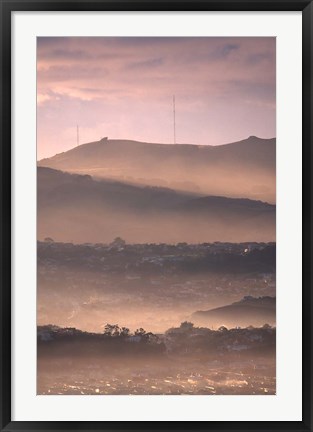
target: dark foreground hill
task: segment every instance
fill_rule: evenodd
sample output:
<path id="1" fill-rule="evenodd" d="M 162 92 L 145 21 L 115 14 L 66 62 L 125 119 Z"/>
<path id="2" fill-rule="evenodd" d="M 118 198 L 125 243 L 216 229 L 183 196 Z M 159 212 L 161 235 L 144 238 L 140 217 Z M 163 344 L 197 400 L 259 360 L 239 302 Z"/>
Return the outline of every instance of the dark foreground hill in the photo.
<path id="1" fill-rule="evenodd" d="M 275 394 L 275 351 L 276 329 L 272 328 L 219 330 L 213 331 L 207 328 L 198 328 L 186 322 L 177 327 L 169 329 L 165 334 L 153 335 L 153 340 L 125 334 L 126 329 L 112 335 L 87 333 L 71 328 L 58 328 L 54 326 L 38 327 L 37 360 L 37 393 L 44 395 L 110 395 L 192 395 Z"/>
<path id="2" fill-rule="evenodd" d="M 266 323 L 271 325 L 275 325 L 276 319 L 276 298 L 267 296 L 255 298 L 256 297 L 246 296 L 241 300 L 232 304 L 217 308 L 205 311 L 198 311 L 193 314 L 192 318 L 195 322 L 205 324 L 209 326 L 238 326 L 243 327 L 251 325 L 256 326 L 261 326 Z"/>
<path id="3" fill-rule="evenodd" d="M 108 356 L 112 358 L 126 355 L 138 357 L 151 355 L 168 356 L 191 357 L 199 359 L 199 356 L 205 358 L 217 358 L 223 353 L 254 352 L 255 355 L 266 355 L 266 351 L 273 353 L 275 346 L 276 329 L 266 325 L 261 328 L 235 328 L 231 329 L 221 328 L 215 331 L 204 327 L 195 327 L 191 322 L 182 322 L 179 327 L 170 328 L 163 334 L 154 334 L 143 329 L 138 329 L 133 333 L 127 328 L 109 324 L 104 327 L 104 333 L 92 333 L 84 332 L 75 328 L 62 328 L 51 325 L 37 326 L 37 344 L 39 351 L 39 355 L 44 355 L 66 357 L 75 357 L 84 358 Z"/>
<path id="4" fill-rule="evenodd" d="M 109 178 L 130 183 L 158 186 L 163 186 L 185 191 L 196 192 L 206 195 L 216 195 L 241 198 L 242 197 L 275 203 L 276 163 L 276 139 L 263 139 L 253 136 L 247 139 L 234 143 L 217 146 L 182 144 L 163 144 L 149 143 L 126 140 L 110 140 L 106 139 L 82 145 L 52 157 L 39 161 L 37 165 L 75 173 L 86 174 L 101 178 Z"/>
<path id="5" fill-rule="evenodd" d="M 38 167 L 38 238 L 51 237 L 58 241 L 69 241 L 77 243 L 92 242 L 109 242 L 119 235 L 130 243 L 168 243 L 187 242 L 192 243 L 220 241 L 240 242 L 245 241 L 275 241 L 275 206 L 263 202 L 246 199 L 236 199 L 212 196 L 201 196 L 190 193 L 176 191 L 166 188 L 136 186 L 111 180 L 95 180 L 87 175 L 70 174 L 48 168 Z"/>

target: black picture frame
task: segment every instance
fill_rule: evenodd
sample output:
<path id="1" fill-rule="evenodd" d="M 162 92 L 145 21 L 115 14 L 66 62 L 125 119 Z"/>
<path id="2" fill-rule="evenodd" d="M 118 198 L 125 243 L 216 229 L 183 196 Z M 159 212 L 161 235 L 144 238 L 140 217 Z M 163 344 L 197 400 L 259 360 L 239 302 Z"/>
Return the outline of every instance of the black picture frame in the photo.
<path id="1" fill-rule="evenodd" d="M 249 431 L 312 431 L 312 390 L 312 294 L 312 255 L 311 251 L 312 235 L 312 162 L 313 68 L 313 2 L 305 0 L 174 0 L 167 1 L 163 0 L 98 0 L 88 1 L 80 0 L 66 1 L 22 0 L 18 1 L 0 0 L 1 38 L 1 91 L 0 95 L 1 105 L 0 128 L 1 133 L 0 154 L 1 171 L 0 190 L 1 229 L 0 268 L 1 281 L 0 298 L 1 315 L 0 326 L 0 425 L 1 431 L 56 431 L 75 430 L 80 431 L 141 430 L 168 431 L 172 430 Z M 278 421 L 226 422 L 222 421 L 214 422 L 143 422 L 139 421 L 133 422 L 113 421 L 115 422 L 83 421 L 54 422 L 48 421 L 11 421 L 11 258 L 11 84 L 11 13 L 16 11 L 126 11 L 130 12 L 135 11 L 301 11 L 303 28 L 302 35 L 302 65 L 303 69 L 302 82 L 303 88 L 302 141 L 303 161 L 303 229 L 302 233 L 303 247 L 303 283 L 302 287 L 303 295 L 302 309 L 303 313 L 303 349 L 302 356 L 303 375 L 302 379 L 303 417 L 302 421 L 296 422 Z"/>

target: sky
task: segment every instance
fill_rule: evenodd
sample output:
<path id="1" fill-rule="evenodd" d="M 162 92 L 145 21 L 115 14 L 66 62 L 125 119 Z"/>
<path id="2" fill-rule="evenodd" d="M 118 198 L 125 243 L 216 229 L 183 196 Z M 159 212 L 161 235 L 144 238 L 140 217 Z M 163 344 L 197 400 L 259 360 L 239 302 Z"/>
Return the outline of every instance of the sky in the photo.
<path id="1" fill-rule="evenodd" d="M 173 143 L 173 95 L 175 95 L 176 117 L 176 142 L 203 145 L 218 145 L 241 140 L 253 134 L 262 138 L 272 138 L 276 136 L 276 38 L 253 37 L 249 38 L 175 37 L 39 37 L 37 41 L 37 158 L 41 159 L 67 150 L 76 146 L 77 136 L 77 125 L 79 125 L 79 144 L 96 141 L 105 136 L 114 139 L 129 139 L 148 142 Z"/>

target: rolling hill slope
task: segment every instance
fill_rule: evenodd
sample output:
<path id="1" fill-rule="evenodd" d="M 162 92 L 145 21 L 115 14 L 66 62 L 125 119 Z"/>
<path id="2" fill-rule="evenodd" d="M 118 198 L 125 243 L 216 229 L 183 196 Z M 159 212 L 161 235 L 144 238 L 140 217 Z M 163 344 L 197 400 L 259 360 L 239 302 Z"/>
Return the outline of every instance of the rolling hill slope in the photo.
<path id="1" fill-rule="evenodd" d="M 250 325 L 257 326 L 261 326 L 265 324 L 275 325 L 276 317 L 276 297 L 261 297 L 257 298 L 248 296 L 241 300 L 232 304 L 205 311 L 198 311 L 193 314 L 192 318 L 195 322 L 211 326 L 224 326 L 229 327 L 240 326 L 245 327 Z"/>
<path id="2" fill-rule="evenodd" d="M 163 186 L 178 190 L 200 193 L 204 195 L 216 195 L 240 198 L 247 198 L 275 203 L 275 195 L 276 139 L 262 139 L 252 136 L 247 139 L 234 143 L 218 146 L 203 146 L 188 144 L 166 144 L 148 143 L 126 140 L 110 140 L 106 139 L 82 145 L 65 152 L 38 162 L 38 166 L 51 168 L 74 173 L 87 174 L 101 178 L 109 178 L 133 184 Z"/>
<path id="3" fill-rule="evenodd" d="M 139 243 L 147 242 L 162 243 L 160 242 L 175 243 L 183 241 L 193 243 L 208 241 L 275 241 L 275 206 L 258 201 L 211 196 L 205 196 L 158 187 L 137 186 L 112 180 L 96 180 L 87 175 L 70 174 L 49 168 L 38 167 L 38 238 L 51 237 L 58 241 L 89 242 L 109 242 L 119 235 L 129 242 Z"/>

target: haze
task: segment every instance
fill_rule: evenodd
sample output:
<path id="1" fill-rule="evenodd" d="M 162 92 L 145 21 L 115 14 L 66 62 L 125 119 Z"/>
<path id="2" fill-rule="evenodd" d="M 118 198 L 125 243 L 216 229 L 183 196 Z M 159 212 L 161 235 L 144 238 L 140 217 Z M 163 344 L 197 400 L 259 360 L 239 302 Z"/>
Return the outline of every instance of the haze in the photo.
<path id="1" fill-rule="evenodd" d="M 276 137 L 275 128 L 275 38 L 109 38 L 38 38 L 37 196 L 37 395 L 76 394 L 167 395 L 276 394 Z M 176 99 L 176 118 L 173 111 L 173 94 Z M 176 140 L 174 136 L 174 117 L 176 121 Z"/>
<path id="2" fill-rule="evenodd" d="M 218 145 L 243 139 L 251 135 L 256 135 L 263 138 L 275 137 L 275 38 L 147 38 L 125 38 L 39 37 L 37 44 L 37 81 L 38 95 L 37 122 L 38 160 L 68 150 L 76 145 L 76 125 L 79 125 L 80 143 L 95 141 L 105 136 L 161 143 L 173 143 L 173 129 L 172 96 L 176 95 L 176 142 L 183 143 Z"/>

